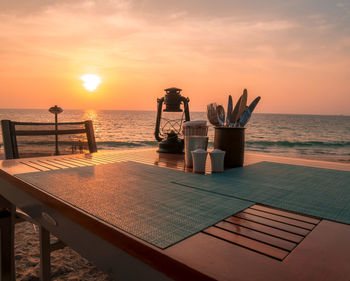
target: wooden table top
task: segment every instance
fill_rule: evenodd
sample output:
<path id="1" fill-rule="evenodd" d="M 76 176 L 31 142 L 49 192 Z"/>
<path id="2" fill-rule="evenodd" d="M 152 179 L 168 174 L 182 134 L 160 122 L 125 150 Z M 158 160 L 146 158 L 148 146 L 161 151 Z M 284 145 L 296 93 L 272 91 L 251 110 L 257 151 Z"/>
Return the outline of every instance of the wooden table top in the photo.
<path id="1" fill-rule="evenodd" d="M 162 250 L 98 220 L 31 186 L 24 183 L 13 176 L 22 173 L 44 171 L 103 164 L 124 161 L 132 161 L 190 172 L 192 170 L 184 168 L 184 155 L 157 154 L 154 149 L 139 149 L 87 154 L 82 154 L 10 160 L 0 161 L 0 178 L 7 181 L 111 243 L 174 279 L 181 280 L 187 279 L 222 280 L 350 280 L 350 268 L 348 264 L 350 257 L 350 226 L 269 207 L 257 204 L 214 225 L 166 249 Z M 350 171 L 350 165 L 338 163 L 296 159 L 246 153 L 245 158 L 245 165 L 265 161 Z M 206 171 L 210 172 L 209 160 Z"/>

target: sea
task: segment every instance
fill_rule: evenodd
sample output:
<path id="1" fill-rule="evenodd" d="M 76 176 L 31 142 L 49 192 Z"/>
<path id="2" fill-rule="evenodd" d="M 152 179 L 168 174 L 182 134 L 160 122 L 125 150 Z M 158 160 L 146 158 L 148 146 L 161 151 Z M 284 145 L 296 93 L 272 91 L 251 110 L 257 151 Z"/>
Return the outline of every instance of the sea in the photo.
<path id="1" fill-rule="evenodd" d="M 246 127 L 245 134 L 246 140 L 245 149 L 249 152 L 289 157 L 350 163 L 350 116 L 342 116 L 277 114 L 269 114 L 255 113 L 251 118 Z M 71 122 L 91 119 L 93 123 L 98 150 L 114 150 L 144 148 L 158 146 L 154 135 L 156 120 L 156 111 L 128 111 L 106 110 L 64 110 L 58 117 L 60 122 Z M 6 119 L 15 121 L 34 122 L 54 122 L 54 115 L 47 110 L 41 109 L 0 109 L 0 120 Z M 184 116 L 180 113 L 163 113 L 161 128 L 166 120 L 176 120 L 180 122 Z M 205 112 L 190 112 L 191 120 L 207 120 Z M 213 147 L 214 135 L 213 126 L 208 123 L 209 147 Z M 0 141 L 0 155 L 3 159 L 2 135 Z"/>

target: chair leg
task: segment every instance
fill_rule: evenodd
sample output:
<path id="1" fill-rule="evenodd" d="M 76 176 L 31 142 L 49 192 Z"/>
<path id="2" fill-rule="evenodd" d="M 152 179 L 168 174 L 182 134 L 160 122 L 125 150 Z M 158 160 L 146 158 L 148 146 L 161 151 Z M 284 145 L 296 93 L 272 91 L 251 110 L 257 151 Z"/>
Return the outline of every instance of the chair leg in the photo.
<path id="1" fill-rule="evenodd" d="M 0 247 L 1 255 L 0 257 L 1 261 L 0 276 L 0 280 L 7 281 L 15 281 L 15 270 L 14 247 L 14 213 L 15 207 L 10 204 L 6 206 L 3 205 L 4 201 L 4 198 L 0 196 L 0 210 L 2 210 L 0 213 L 0 227 L 1 231 L 0 236 L 1 236 L 0 240 Z"/>
<path id="2" fill-rule="evenodd" d="M 43 281 L 49 281 L 50 279 L 50 254 L 51 250 L 50 249 L 50 232 L 41 226 L 39 226 L 40 246 L 40 280 Z"/>

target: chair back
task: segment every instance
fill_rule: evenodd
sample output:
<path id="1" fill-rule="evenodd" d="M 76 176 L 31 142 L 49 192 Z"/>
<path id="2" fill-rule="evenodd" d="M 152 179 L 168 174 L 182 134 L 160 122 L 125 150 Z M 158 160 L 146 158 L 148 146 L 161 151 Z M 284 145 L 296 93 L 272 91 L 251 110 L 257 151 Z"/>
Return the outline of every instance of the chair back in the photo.
<path id="1" fill-rule="evenodd" d="M 4 149 L 6 159 L 14 159 L 27 157 L 48 156 L 56 154 L 56 138 L 58 141 L 59 154 L 65 154 L 89 152 L 92 153 L 97 152 L 97 148 L 94 133 L 92 121 L 90 120 L 79 122 L 73 122 L 57 123 L 57 128 L 55 123 L 16 122 L 9 120 L 1 120 Z"/>

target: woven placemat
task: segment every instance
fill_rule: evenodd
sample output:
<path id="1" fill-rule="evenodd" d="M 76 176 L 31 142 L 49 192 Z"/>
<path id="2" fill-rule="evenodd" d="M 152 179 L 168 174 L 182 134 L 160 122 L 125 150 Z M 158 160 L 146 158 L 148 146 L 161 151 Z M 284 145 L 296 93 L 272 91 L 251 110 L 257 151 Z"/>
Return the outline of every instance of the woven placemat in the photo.
<path id="1" fill-rule="evenodd" d="M 185 186 L 208 191 L 217 194 L 229 196 L 267 205 L 274 207 L 344 223 L 350 224 L 350 172 L 328 169 L 317 168 L 269 162 L 262 162 L 244 167 L 232 169 L 219 174 L 208 175 L 204 177 L 187 177 L 187 179 L 180 179 L 173 182 Z"/>
<path id="2" fill-rule="evenodd" d="M 17 177 L 84 211 L 151 244 L 163 249 L 180 241 L 214 224 L 223 219 L 248 207 L 253 204 L 246 201 L 170 183 L 171 180 L 186 179 L 188 173 L 132 162 L 121 162 L 117 163 L 23 174 L 16 175 Z"/>

